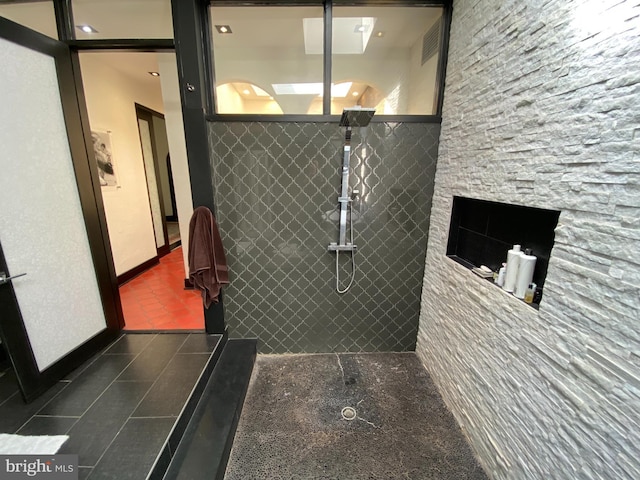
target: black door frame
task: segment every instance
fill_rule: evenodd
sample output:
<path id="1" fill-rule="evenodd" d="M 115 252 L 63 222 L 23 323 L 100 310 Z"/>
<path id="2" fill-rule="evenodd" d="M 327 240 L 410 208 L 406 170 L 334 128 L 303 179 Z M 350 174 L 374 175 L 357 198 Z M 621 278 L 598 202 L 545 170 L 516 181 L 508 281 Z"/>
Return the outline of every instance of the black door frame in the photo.
<path id="1" fill-rule="evenodd" d="M 81 207 L 106 322 L 105 329 L 41 372 L 39 371 L 17 303 L 15 292 L 11 283 L 0 286 L 0 309 L 2 316 L 0 335 L 18 377 L 23 396 L 26 401 L 32 400 L 116 338 L 124 324 L 116 277 L 107 230 L 106 220 L 99 183 L 97 168 L 92 168 L 91 162 L 95 163 L 86 107 L 77 68 L 77 61 L 67 45 L 8 20 L 0 17 L 0 37 L 38 52 L 51 56 L 55 60 L 63 112 Z M 0 269 L 9 274 L 3 252 L 0 247 Z"/>

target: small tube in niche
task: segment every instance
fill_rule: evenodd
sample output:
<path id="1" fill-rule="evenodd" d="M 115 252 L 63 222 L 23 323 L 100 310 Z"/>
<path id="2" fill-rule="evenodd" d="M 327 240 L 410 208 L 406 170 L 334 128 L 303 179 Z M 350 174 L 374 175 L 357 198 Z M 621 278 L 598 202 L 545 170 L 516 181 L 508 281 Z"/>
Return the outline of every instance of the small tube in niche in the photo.
<path id="1" fill-rule="evenodd" d="M 525 302 L 530 304 L 533 302 L 535 293 L 537 287 L 535 283 L 530 283 L 525 292 L 524 299 Z"/>

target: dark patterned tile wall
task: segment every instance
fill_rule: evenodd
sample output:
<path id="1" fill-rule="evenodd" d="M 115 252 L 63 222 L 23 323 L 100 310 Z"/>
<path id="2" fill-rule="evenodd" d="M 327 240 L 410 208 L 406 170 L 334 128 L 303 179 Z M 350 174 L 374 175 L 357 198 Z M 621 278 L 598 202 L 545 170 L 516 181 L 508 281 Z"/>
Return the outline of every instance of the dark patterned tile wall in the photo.
<path id="1" fill-rule="evenodd" d="M 361 193 L 353 205 L 356 276 L 352 288 L 345 294 L 336 293 L 335 253 L 327 252 L 328 244 L 338 239 L 338 207 L 344 130 L 334 123 L 237 122 L 209 124 L 209 140 L 213 163 L 216 213 L 230 269 L 231 283 L 225 290 L 225 316 L 232 337 L 258 337 L 261 353 L 404 351 L 415 348 L 440 125 L 436 124 L 401 123 L 374 123 L 363 129 L 353 129 L 350 186 Z M 341 288 L 347 285 L 351 274 L 350 253 L 339 255 Z"/>

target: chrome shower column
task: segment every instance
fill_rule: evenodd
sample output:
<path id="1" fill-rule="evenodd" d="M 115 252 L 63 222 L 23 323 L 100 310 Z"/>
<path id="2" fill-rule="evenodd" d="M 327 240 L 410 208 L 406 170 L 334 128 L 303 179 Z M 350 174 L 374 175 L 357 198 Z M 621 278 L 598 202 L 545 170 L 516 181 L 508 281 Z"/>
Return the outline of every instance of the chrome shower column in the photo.
<path id="1" fill-rule="evenodd" d="M 366 127 L 375 113 L 374 109 L 351 108 L 344 110 L 341 118 L 340 125 L 346 127 L 345 138 L 345 144 L 343 149 L 342 174 L 342 181 L 340 194 L 338 201 L 340 205 L 339 228 L 339 234 L 338 243 L 333 242 L 328 245 L 328 251 L 336 251 L 336 291 L 342 294 L 349 290 L 355 278 L 356 265 L 354 256 L 355 254 L 356 246 L 353 242 L 353 221 L 352 202 L 357 194 L 355 189 L 350 197 L 349 192 L 350 161 L 351 145 L 351 139 L 352 127 Z M 339 279 L 339 265 L 338 256 L 341 251 L 351 252 L 352 272 L 351 279 L 347 287 L 341 290 Z M 350 237 L 350 241 L 347 241 L 347 221 L 349 211 L 352 217 L 349 219 Z"/>

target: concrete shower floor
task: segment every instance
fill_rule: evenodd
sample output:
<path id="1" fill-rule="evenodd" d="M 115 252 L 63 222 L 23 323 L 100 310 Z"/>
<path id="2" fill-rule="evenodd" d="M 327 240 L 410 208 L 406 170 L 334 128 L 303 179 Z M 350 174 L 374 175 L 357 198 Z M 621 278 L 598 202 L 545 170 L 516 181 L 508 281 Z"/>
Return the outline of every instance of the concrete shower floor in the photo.
<path id="1" fill-rule="evenodd" d="M 226 480 L 290 479 L 385 479 L 486 479 L 455 420 L 445 406 L 433 383 L 414 353 L 364 354 L 260 355 L 257 359 L 235 438 L 225 477 Z M 341 410 L 348 405 L 356 410 L 356 418 L 349 421 L 342 418 Z"/>

